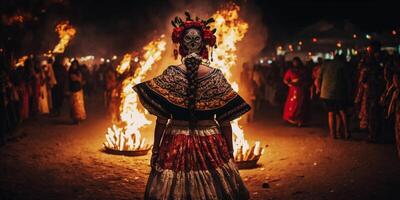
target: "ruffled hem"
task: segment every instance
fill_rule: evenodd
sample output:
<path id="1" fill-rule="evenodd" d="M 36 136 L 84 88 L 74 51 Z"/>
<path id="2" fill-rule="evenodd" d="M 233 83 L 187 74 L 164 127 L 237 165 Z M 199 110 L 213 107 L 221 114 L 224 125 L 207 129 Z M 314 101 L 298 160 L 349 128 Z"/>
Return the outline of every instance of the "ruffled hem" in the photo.
<path id="1" fill-rule="evenodd" d="M 158 167 L 152 169 L 146 188 L 145 199 L 158 200 L 168 200 L 172 199 L 177 200 L 184 200 L 188 199 L 195 200 L 217 200 L 221 199 L 226 200 L 244 200 L 249 199 L 249 194 L 240 176 L 239 172 L 232 159 L 220 167 L 214 169 L 194 171 L 181 171 L 165 170 Z"/>

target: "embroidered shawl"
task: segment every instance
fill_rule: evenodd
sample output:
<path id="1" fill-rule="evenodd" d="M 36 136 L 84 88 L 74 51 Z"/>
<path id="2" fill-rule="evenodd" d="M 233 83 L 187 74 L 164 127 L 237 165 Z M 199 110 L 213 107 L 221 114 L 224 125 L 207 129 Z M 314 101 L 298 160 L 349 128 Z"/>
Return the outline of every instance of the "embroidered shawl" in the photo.
<path id="1" fill-rule="evenodd" d="M 161 117 L 183 120 L 188 119 L 188 112 L 187 108 L 188 102 L 187 97 L 188 80 L 187 82 L 185 71 L 177 66 L 169 66 L 162 74 L 148 81 L 139 84 L 133 87 L 137 93 L 142 104 L 151 114 Z M 250 106 L 234 91 L 219 69 L 213 68 L 209 73 L 197 79 L 196 106 L 195 114 L 199 120 L 207 120 L 216 118 L 219 121 L 227 121 L 234 120 L 250 110 Z"/>

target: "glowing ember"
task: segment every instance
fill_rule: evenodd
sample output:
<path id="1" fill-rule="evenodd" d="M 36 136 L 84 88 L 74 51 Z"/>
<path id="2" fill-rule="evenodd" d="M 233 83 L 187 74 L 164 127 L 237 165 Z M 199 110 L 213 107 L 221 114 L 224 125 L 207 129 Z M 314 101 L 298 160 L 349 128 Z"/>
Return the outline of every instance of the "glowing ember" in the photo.
<path id="1" fill-rule="evenodd" d="M 25 55 L 25 56 L 22 57 L 18 59 L 17 64 L 16 62 L 15 67 L 23 67 L 25 63 L 25 62 L 28 58 L 29 57 Z"/>
<path id="2" fill-rule="evenodd" d="M 228 80 L 232 85 L 233 89 L 237 92 L 239 91 L 239 85 L 232 77 L 232 69 L 237 63 L 237 43 L 243 39 L 248 29 L 248 25 L 246 22 L 239 18 L 240 7 L 234 4 L 229 4 L 228 6 L 218 11 L 212 16 L 215 20 L 215 23 L 211 24 L 211 28 L 216 28 L 217 44 L 217 48 L 213 50 L 214 57 L 213 66 L 220 69 Z M 232 121 L 232 130 L 234 134 L 234 139 L 233 143 L 235 160 L 237 161 L 258 159 L 263 152 L 263 150 L 260 146 L 260 142 L 258 140 L 250 150 L 249 144 L 245 138 L 243 129 L 239 126 L 238 122 L 240 119 Z"/>
<path id="3" fill-rule="evenodd" d="M 64 52 L 66 47 L 70 41 L 74 36 L 76 33 L 76 29 L 71 25 L 70 25 L 69 21 L 63 21 L 57 25 L 55 30 L 58 34 L 60 39 L 59 43 L 56 45 L 52 52 L 55 53 L 62 53 Z"/>
<path id="4" fill-rule="evenodd" d="M 143 81 L 145 74 L 149 72 L 154 64 L 161 59 L 162 54 L 166 49 L 166 41 L 163 34 L 159 39 L 152 41 L 143 48 L 144 53 L 143 54 L 142 59 L 139 63 L 140 67 L 135 72 L 133 76 L 130 76 L 125 79 L 122 84 L 120 114 L 121 123 L 118 125 L 114 125 L 108 129 L 106 136 L 106 140 L 104 144 L 105 147 L 110 149 L 122 151 L 131 151 L 148 149 L 152 146 L 145 145 L 145 138 L 141 138 L 140 129 L 141 128 L 152 123 L 146 117 L 144 112 L 140 111 L 138 108 L 138 98 L 137 93 L 133 91 L 133 86 Z M 118 73 L 123 73 L 129 70 L 131 66 L 132 57 L 131 54 L 126 54 L 117 68 Z"/>

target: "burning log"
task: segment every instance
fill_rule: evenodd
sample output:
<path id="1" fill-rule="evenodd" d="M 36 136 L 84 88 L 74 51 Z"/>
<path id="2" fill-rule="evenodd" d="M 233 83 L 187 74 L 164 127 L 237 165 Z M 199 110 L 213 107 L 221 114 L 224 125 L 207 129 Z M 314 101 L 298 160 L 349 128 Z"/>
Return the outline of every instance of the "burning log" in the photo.
<path id="1" fill-rule="evenodd" d="M 240 146 L 234 157 L 235 158 L 235 162 L 237 165 L 239 169 L 247 169 L 257 167 L 257 163 L 264 151 L 264 148 L 260 147 L 260 142 L 256 140 L 255 145 L 254 145 L 249 149 L 247 149 L 244 153 L 243 150 L 243 146 Z M 264 147 L 267 148 L 267 145 Z"/>

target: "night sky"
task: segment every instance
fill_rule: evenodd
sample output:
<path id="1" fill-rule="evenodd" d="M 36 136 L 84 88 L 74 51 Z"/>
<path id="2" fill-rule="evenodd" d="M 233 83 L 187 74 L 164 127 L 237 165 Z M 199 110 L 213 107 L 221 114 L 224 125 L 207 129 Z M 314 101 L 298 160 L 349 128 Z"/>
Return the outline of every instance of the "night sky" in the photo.
<path id="1" fill-rule="evenodd" d="M 1 12 L 11 13 L 17 10 L 27 10 L 40 18 L 32 27 L 35 31 L 40 30 L 45 34 L 37 34 L 45 39 L 39 46 L 43 49 L 47 48 L 48 44 L 58 40 L 52 31 L 57 21 L 67 19 L 77 26 L 80 39 L 80 44 L 75 43 L 71 48 L 86 53 L 95 50 L 101 53 L 107 53 L 107 48 L 116 49 L 121 52 L 142 46 L 150 36 L 160 29 L 160 21 L 166 21 L 172 11 L 185 9 L 180 5 L 191 4 L 195 1 L 174 1 L 170 0 L 146 1 L 115 0 L 111 1 L 81 0 L 57 0 L 45 1 L 35 0 L 29 1 L 15 0 L 2 0 Z M 302 0 L 296 1 L 282 1 L 244 0 L 235 2 L 241 5 L 249 5 L 248 10 L 255 7 L 263 23 L 267 27 L 269 36 L 268 41 L 284 41 L 308 26 L 320 20 L 326 20 L 337 23 L 347 20 L 354 24 L 362 30 L 369 33 L 374 32 L 388 31 L 399 27 L 400 17 L 397 13 L 397 8 L 394 3 L 386 0 L 376 1 L 369 0 L 365 1 L 306 1 Z M 200 5 L 204 2 L 213 9 L 227 1 L 196 1 L 195 5 Z M 46 8 L 44 13 L 41 8 Z M 48 42 L 49 38 L 53 41 Z"/>

